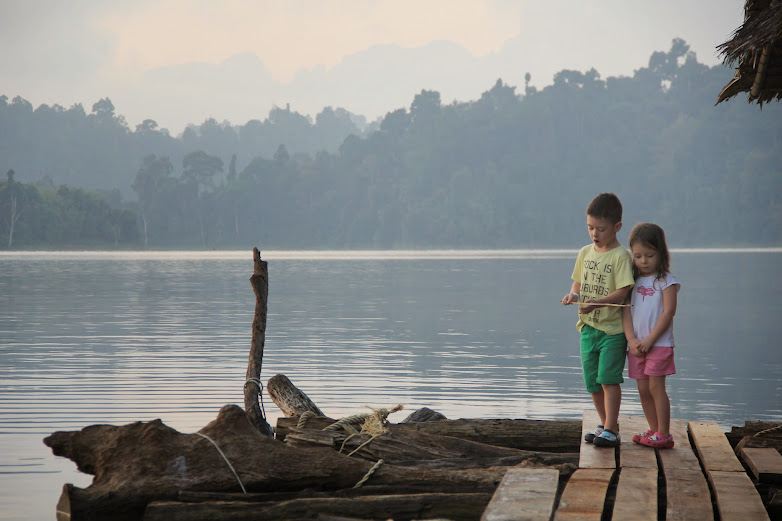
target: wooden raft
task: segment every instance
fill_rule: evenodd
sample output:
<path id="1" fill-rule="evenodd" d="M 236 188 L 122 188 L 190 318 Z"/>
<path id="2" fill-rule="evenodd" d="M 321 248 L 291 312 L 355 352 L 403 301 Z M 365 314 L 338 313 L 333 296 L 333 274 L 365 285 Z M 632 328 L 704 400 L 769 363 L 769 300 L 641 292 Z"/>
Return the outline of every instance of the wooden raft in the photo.
<path id="1" fill-rule="evenodd" d="M 769 516 L 752 481 L 734 453 L 725 435 L 716 423 L 672 420 L 671 430 L 676 444 L 673 449 L 658 450 L 632 443 L 632 434 L 646 431 L 647 425 L 644 417 L 621 415 L 619 423 L 623 437 L 619 449 L 600 448 L 582 441 L 578 469 L 572 474 L 561 492 L 559 502 L 555 501 L 559 486 L 556 472 L 544 469 L 516 467 L 508 471 L 482 517 L 482 521 L 501 521 L 515 519 L 549 521 L 589 520 L 599 521 L 605 519 L 640 521 L 664 519 L 668 521 L 715 521 L 715 512 L 721 521 L 769 521 Z M 782 457 L 771 453 L 743 449 L 742 455 L 752 469 L 756 475 L 779 476 Z M 598 423 L 596 413 L 588 411 L 583 414 L 582 435 L 593 431 Z"/>

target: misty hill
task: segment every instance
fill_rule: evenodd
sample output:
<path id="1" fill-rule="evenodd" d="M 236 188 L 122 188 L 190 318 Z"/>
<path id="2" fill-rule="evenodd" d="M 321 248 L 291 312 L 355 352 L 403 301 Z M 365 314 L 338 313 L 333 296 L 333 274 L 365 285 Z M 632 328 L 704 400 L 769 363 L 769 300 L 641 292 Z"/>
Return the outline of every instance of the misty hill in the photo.
<path id="1" fill-rule="evenodd" d="M 150 119 L 130 130 L 109 99 L 99 100 L 88 114 L 83 107 L 33 107 L 22 98 L 0 98 L 0 171 L 14 168 L 17 183 L 51 196 L 38 198 L 30 191 L 26 216 L 47 207 L 73 205 L 73 190 L 58 199 L 60 183 L 102 192 L 109 207 L 136 213 L 136 234 L 127 229 L 127 213 L 114 228 L 111 244 L 154 247 L 241 248 L 492 247 L 576 247 L 585 241 L 584 207 L 600 191 L 615 191 L 625 203 L 625 225 L 648 219 L 663 225 L 673 246 L 782 245 L 782 129 L 780 104 L 767 105 L 761 110 L 739 100 L 714 106 L 717 94 L 733 73 L 726 68 L 701 65 L 682 40 L 675 40 L 668 52 L 657 52 L 630 77 L 601 78 L 597 71 L 559 71 L 551 85 L 539 90 L 527 84 L 518 87 L 499 80 L 477 99 L 444 104 L 437 90 L 419 89 L 410 103 L 368 126 L 362 116 L 327 106 L 313 120 L 289 107 L 273 109 L 264 120 L 251 119 L 241 126 L 209 119 L 174 138 Z M 20 217 L 15 235 L 16 245 L 55 244 L 62 238 L 50 229 L 63 219 L 51 212 L 49 236 Z M 261 64 L 248 55 L 227 66 L 224 73 L 235 77 L 241 69 L 258 67 L 249 77 L 269 78 Z M 8 190 L 16 185 L 0 182 L 0 215 L 8 215 Z M 193 79 L 204 78 L 209 69 L 192 68 Z M 399 76 L 404 63 L 384 66 Z M 91 214 L 111 216 L 111 210 Z M 308 80 L 316 84 L 316 70 Z"/>

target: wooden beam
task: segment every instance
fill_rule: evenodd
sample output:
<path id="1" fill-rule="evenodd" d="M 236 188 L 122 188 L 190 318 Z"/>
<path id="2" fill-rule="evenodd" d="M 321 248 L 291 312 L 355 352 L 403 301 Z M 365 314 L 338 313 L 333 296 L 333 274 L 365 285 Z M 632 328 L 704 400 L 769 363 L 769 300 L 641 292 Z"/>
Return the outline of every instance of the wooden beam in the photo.
<path id="1" fill-rule="evenodd" d="M 687 422 L 679 419 L 671 419 L 670 431 L 674 439 L 675 445 L 673 449 L 658 450 L 662 470 L 680 469 L 685 470 L 699 469 L 700 464 L 696 455 L 691 446 L 687 428 Z"/>
<path id="2" fill-rule="evenodd" d="M 734 453 L 726 436 L 719 426 L 713 422 L 689 422 L 689 431 L 692 436 L 703 466 L 707 473 L 712 471 L 731 472 L 744 472 L 744 469 Z"/>
<path id="3" fill-rule="evenodd" d="M 619 424 L 621 428 L 620 464 L 622 468 L 630 467 L 639 468 L 652 468 L 657 469 L 658 465 L 657 461 L 656 452 L 653 448 L 634 443 L 631 438 L 633 434 L 645 432 L 649 428 L 645 418 L 641 416 L 637 416 L 619 415 Z"/>
<path id="4" fill-rule="evenodd" d="M 753 448 L 745 447 L 740 450 L 741 457 L 746 463 L 757 480 L 763 483 L 782 483 L 782 455 L 774 448 Z"/>
<path id="5" fill-rule="evenodd" d="M 559 474 L 557 470 L 549 468 L 535 468 L 513 467 L 507 471 L 482 516 L 480 521 L 548 521 L 551 517 L 558 486 Z"/>
<path id="6" fill-rule="evenodd" d="M 620 472 L 613 511 L 612 519 L 627 521 L 658 521 L 658 506 L 657 495 L 658 473 L 657 469 L 639 468 L 623 468 Z"/>
<path id="7" fill-rule="evenodd" d="M 615 470 L 611 469 L 577 469 L 568 481 L 561 498 L 554 517 L 554 521 L 601 521 L 607 491 Z"/>
<path id="8" fill-rule="evenodd" d="M 753 483 L 745 472 L 712 471 L 708 474 L 714 493 L 721 521 L 769 521 L 769 515 Z"/>
<path id="9" fill-rule="evenodd" d="M 616 468 L 616 450 L 613 448 L 602 448 L 596 447 L 591 443 L 587 443 L 584 439 L 585 435 L 594 431 L 599 422 L 599 418 L 595 410 L 586 410 L 583 414 L 579 464 L 579 468 Z"/>
<path id="10" fill-rule="evenodd" d="M 674 468 L 664 470 L 666 487 L 667 506 L 666 521 L 714 521 L 714 515 L 711 497 L 706 479 L 697 465 L 691 469 L 684 469 Z"/>

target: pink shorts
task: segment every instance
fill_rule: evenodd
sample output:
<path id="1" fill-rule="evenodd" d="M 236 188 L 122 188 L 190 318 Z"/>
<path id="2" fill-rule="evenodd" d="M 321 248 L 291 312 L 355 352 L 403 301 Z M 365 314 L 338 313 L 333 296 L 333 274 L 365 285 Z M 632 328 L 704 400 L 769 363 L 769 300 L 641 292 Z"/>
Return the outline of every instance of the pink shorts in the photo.
<path id="1" fill-rule="evenodd" d="M 641 357 L 636 357 L 628 351 L 628 374 L 630 378 L 637 379 L 645 379 L 651 376 L 662 376 L 676 374 L 673 353 L 675 348 L 662 346 L 653 346 L 651 350 Z"/>

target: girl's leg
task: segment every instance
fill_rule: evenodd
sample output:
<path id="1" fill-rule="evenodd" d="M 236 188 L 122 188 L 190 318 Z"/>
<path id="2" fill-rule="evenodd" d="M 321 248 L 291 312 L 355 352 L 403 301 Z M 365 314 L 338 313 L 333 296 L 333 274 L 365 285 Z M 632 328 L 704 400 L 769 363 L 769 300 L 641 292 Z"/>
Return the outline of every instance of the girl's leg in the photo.
<path id="1" fill-rule="evenodd" d="M 661 376 L 649 376 L 649 387 L 650 393 L 653 399 L 658 423 L 656 431 L 665 436 L 670 435 L 670 404 L 665 385 L 666 375 Z"/>
<path id="2" fill-rule="evenodd" d="M 653 396 L 650 391 L 650 378 L 645 378 L 643 379 L 637 379 L 637 383 L 641 404 L 646 418 L 649 425 L 649 429 L 653 432 L 662 432 L 658 430 L 658 417 Z"/>

